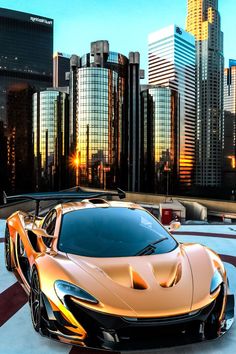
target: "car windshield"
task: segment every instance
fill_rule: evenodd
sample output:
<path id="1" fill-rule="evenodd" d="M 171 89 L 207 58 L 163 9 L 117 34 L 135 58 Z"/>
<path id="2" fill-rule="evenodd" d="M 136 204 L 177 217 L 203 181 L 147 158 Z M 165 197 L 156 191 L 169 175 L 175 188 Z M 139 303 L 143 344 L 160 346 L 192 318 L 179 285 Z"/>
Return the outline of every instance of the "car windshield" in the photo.
<path id="1" fill-rule="evenodd" d="M 166 238 L 163 242 L 157 243 L 152 254 L 160 254 L 169 252 L 176 248 L 178 244 L 169 234 L 159 222 L 147 212 L 139 209 L 118 207 L 97 207 L 95 208 L 83 209 L 69 212 L 63 215 L 61 229 L 58 244 L 58 249 L 63 252 L 90 257 L 122 257 L 135 256 L 148 245 L 154 243 L 160 239 Z"/>

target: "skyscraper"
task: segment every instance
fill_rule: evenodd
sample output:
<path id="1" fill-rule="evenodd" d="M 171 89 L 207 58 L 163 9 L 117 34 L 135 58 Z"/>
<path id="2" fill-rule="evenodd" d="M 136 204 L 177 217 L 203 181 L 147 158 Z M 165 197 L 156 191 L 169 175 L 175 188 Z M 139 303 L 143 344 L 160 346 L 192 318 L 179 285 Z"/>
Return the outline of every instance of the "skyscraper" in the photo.
<path id="1" fill-rule="evenodd" d="M 8 149 L 9 153 L 7 162 L 9 175 L 8 180 L 12 192 L 16 191 L 20 192 L 32 191 L 33 187 L 32 173 L 33 163 L 32 129 L 32 96 L 34 91 L 31 86 L 26 83 L 20 83 L 12 85 L 7 94 L 7 105 L 8 127 Z"/>
<path id="2" fill-rule="evenodd" d="M 33 94 L 33 105 L 32 109 L 33 113 L 33 132 L 34 154 L 34 165 L 35 183 L 36 189 L 42 190 L 63 189 L 68 187 L 68 169 L 69 147 L 69 110 L 68 93 L 54 89 L 50 89 L 39 92 Z"/>
<path id="3" fill-rule="evenodd" d="M 194 37 L 176 25 L 175 24 L 150 34 L 148 38 L 148 78 L 149 84 L 161 86 L 174 90 L 178 93 L 179 101 L 178 107 L 180 113 L 176 116 L 179 120 L 176 123 L 176 128 L 177 164 L 177 180 L 179 184 L 178 188 L 183 190 L 191 187 L 193 183 L 193 174 L 195 159 L 195 44 Z M 163 115 L 166 113 L 163 110 Z"/>
<path id="4" fill-rule="evenodd" d="M 137 102 L 139 94 L 139 53 L 131 53 L 131 68 L 128 58 L 120 53 L 110 51 L 108 41 L 98 41 L 92 42 L 90 52 L 81 57 L 73 55 L 71 59 L 70 84 L 70 138 L 71 156 L 74 156 L 76 175 L 76 184 L 80 183 L 92 186 L 107 188 L 119 186 L 127 189 L 128 183 L 128 170 L 132 173 L 133 165 L 136 161 L 136 144 L 132 145 L 133 134 L 136 130 L 136 120 L 138 116 L 139 107 Z M 128 101 L 133 105 L 128 111 Z M 131 84 L 134 91 L 129 95 Z M 136 181 L 130 185 L 137 185 Z M 139 170 L 134 167 L 135 171 Z"/>
<path id="5" fill-rule="evenodd" d="M 0 8 L 0 113 L 0 120 L 7 124 L 8 137 L 7 142 L 8 153 L 7 162 L 8 172 L 9 176 L 8 181 L 3 182 L 4 188 L 11 193 L 30 190 L 32 188 L 30 183 L 31 179 L 32 161 L 32 93 L 39 89 L 43 89 L 52 85 L 52 76 L 53 36 L 53 20 L 41 16 Z M 29 172 L 22 179 L 23 171 Z"/>
<path id="6" fill-rule="evenodd" d="M 36 15 L 0 8 L 0 94 L 0 120 L 7 121 L 7 112 L 6 108 L 7 94 L 12 85 L 26 83 L 31 86 L 40 89 L 48 87 L 52 85 L 53 57 L 53 20 L 48 18 L 43 17 Z"/>
<path id="7" fill-rule="evenodd" d="M 222 153 L 223 101 L 223 69 L 224 65 L 223 50 L 223 34 L 221 31 L 221 24 L 220 15 L 218 9 L 218 0 L 188 0 L 187 31 L 195 36 L 196 46 L 196 81 L 197 103 L 197 128 L 196 151 L 196 185 L 215 187 L 221 185 Z"/>
<path id="8" fill-rule="evenodd" d="M 230 60 L 229 67 L 224 70 L 224 138 L 223 161 L 223 179 L 224 185 L 232 189 L 236 189 L 236 61 Z"/>
<path id="9" fill-rule="evenodd" d="M 61 87 L 68 86 L 69 84 L 69 77 L 67 81 L 66 73 L 69 73 L 70 69 L 70 56 L 59 52 L 56 52 L 53 57 L 53 87 Z"/>
<path id="10" fill-rule="evenodd" d="M 167 194 L 176 191 L 179 167 L 179 156 L 178 131 L 177 127 L 179 123 L 179 96 L 177 91 L 168 87 L 164 87 L 153 85 L 143 85 L 141 88 L 141 107 L 140 111 L 141 119 L 141 137 L 140 141 L 141 149 L 140 155 L 141 165 L 141 179 L 140 183 L 142 192 L 151 192 Z"/>

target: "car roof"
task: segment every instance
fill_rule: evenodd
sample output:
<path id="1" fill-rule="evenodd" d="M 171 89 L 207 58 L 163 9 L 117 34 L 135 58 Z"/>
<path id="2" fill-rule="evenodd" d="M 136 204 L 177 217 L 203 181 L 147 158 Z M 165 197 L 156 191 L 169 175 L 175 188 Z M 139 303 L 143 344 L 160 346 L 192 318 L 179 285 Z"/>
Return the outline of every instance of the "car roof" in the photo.
<path id="1" fill-rule="evenodd" d="M 80 202 L 68 202 L 58 205 L 59 209 L 60 207 L 63 215 L 69 212 L 83 209 L 102 208 L 106 208 L 110 207 L 117 208 L 128 208 L 144 210 L 140 205 L 130 202 L 113 201 L 109 201 L 99 198 L 88 199 Z"/>

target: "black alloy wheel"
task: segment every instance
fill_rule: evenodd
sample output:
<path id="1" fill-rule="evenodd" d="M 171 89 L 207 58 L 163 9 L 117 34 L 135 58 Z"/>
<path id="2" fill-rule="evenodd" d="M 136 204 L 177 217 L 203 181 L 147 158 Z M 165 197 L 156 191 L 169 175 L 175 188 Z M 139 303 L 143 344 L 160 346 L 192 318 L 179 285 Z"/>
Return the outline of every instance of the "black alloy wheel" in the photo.
<path id="1" fill-rule="evenodd" d="M 31 288 L 29 297 L 29 301 L 31 314 L 32 321 L 34 329 L 38 332 L 39 331 L 41 327 L 42 317 L 42 299 L 40 287 L 39 277 L 36 269 L 34 269 L 32 274 L 31 283 Z"/>
<path id="2" fill-rule="evenodd" d="M 13 270 L 11 260 L 11 248 L 10 235 L 9 230 L 7 225 L 6 223 L 5 236 L 5 248 L 4 246 L 5 252 L 5 264 L 6 268 L 8 271 L 12 271 Z"/>

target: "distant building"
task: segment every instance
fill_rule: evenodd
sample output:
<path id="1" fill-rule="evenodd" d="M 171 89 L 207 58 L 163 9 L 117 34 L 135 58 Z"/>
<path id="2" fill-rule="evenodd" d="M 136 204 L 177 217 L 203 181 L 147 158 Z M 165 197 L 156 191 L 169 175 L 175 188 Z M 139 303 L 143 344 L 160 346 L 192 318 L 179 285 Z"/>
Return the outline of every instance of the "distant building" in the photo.
<path id="1" fill-rule="evenodd" d="M 48 87 L 52 85 L 53 57 L 53 20 L 51 19 L 36 15 L 0 8 L 0 94 L 0 120 L 7 121 L 6 103 L 7 99 L 7 93 L 12 85 L 26 83 L 37 89 Z"/>
<path id="2" fill-rule="evenodd" d="M 113 188 L 119 186 L 127 189 L 130 177 L 129 173 L 133 173 L 133 165 L 139 157 L 134 151 L 137 147 L 132 145 L 136 135 L 136 128 L 134 128 L 139 117 L 138 113 L 139 107 L 135 101 L 139 96 L 139 53 L 131 54 L 132 59 L 130 65 L 136 66 L 133 72 L 129 66 L 129 59 L 122 54 L 110 51 L 108 41 L 98 41 L 91 43 L 91 51 L 80 58 L 74 55 L 71 59 L 70 82 L 70 145 L 72 161 L 72 171 L 74 167 L 76 178 L 74 183 L 105 188 Z M 131 189 L 139 182 L 130 182 L 129 188 Z M 136 86 L 134 94 L 129 94 L 134 87 L 133 82 Z M 132 103 L 132 108 L 128 109 L 128 102 Z"/>
<path id="3" fill-rule="evenodd" d="M 56 52 L 53 57 L 53 86 L 54 88 L 59 87 L 64 87 L 69 85 L 69 77 L 65 77 L 67 76 L 66 74 L 70 72 L 70 57 L 69 55 L 58 52 Z"/>
<path id="4" fill-rule="evenodd" d="M 150 34 L 148 40 L 148 80 L 149 84 L 165 87 L 171 89 L 165 91 L 166 95 L 173 90 L 175 90 L 179 99 L 178 106 L 179 112 L 175 118 L 179 120 L 175 122 L 175 134 L 176 154 L 175 158 L 178 160 L 176 167 L 176 191 L 190 189 L 193 185 L 193 176 L 195 164 L 195 121 L 196 107 L 195 78 L 195 41 L 193 36 L 185 31 L 181 28 L 175 25 L 170 26 Z M 170 111 L 165 111 L 163 107 L 159 107 L 159 119 L 165 121 L 166 112 L 170 116 Z M 161 91 L 154 89 L 154 91 L 159 92 L 156 97 L 159 97 Z M 155 145 L 155 150 L 159 150 L 161 147 Z M 156 104 L 163 104 L 158 99 Z M 160 143 L 158 138 L 156 144 Z"/>
<path id="5" fill-rule="evenodd" d="M 9 153 L 7 162 L 10 185 L 3 187 L 10 188 L 11 193 L 30 190 L 31 186 L 28 175 L 32 169 L 32 134 L 32 113 L 29 112 L 32 107 L 30 95 L 37 90 L 52 86 L 52 81 L 53 31 L 53 20 L 41 16 L 0 8 L 0 112 L 0 121 L 4 122 L 8 127 L 8 138 L 7 148 Z"/>
<path id="6" fill-rule="evenodd" d="M 224 138 L 223 161 L 223 182 L 224 186 L 236 192 L 236 61 L 230 60 L 229 67 L 224 70 Z"/>
<path id="7" fill-rule="evenodd" d="M 8 172 L 8 176 L 11 192 L 28 192 L 32 191 L 33 187 L 32 173 L 33 163 L 32 129 L 32 96 L 34 91 L 32 87 L 26 83 L 18 83 L 10 88 L 7 93 L 7 104 L 8 128 L 8 153 L 7 158 Z"/>
<path id="8" fill-rule="evenodd" d="M 141 192 L 151 192 L 167 194 L 172 193 L 176 190 L 176 186 L 178 178 L 179 165 L 178 136 L 179 108 L 179 96 L 177 91 L 169 88 L 152 85 L 141 86 L 141 152 L 140 156 L 141 162 Z"/>
<path id="9" fill-rule="evenodd" d="M 34 166 L 35 188 L 39 190 L 59 190 L 68 187 L 69 183 L 68 167 L 69 163 L 69 109 L 68 94 L 55 89 L 50 89 L 33 94 L 33 133 L 34 155 Z"/>
<path id="10" fill-rule="evenodd" d="M 196 148 L 196 184 L 205 187 L 221 187 L 222 164 L 223 102 L 223 82 L 224 68 L 223 45 L 223 34 L 221 31 L 221 21 L 218 9 L 218 0 L 188 0 L 188 10 L 186 30 L 190 33 L 195 36 L 196 44 L 196 75 L 197 109 L 197 124 L 196 129 L 197 133 Z"/>
<path id="11" fill-rule="evenodd" d="M 7 132 L 6 125 L 2 122 L 4 121 L 0 121 L 0 171 L 1 169 L 0 176 L 0 204 L 2 204 L 2 196 L 1 198 L 4 189 L 9 190 L 9 181 L 8 176 L 7 159 L 8 154 L 7 145 Z"/>

